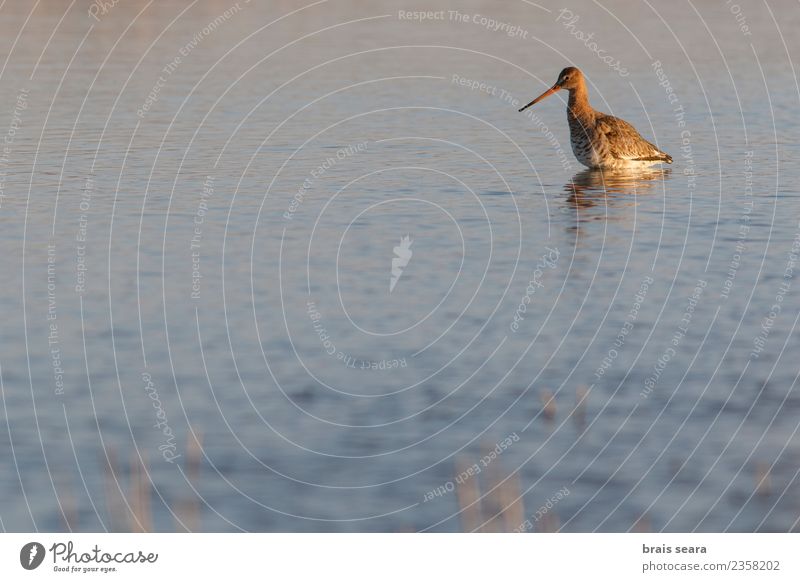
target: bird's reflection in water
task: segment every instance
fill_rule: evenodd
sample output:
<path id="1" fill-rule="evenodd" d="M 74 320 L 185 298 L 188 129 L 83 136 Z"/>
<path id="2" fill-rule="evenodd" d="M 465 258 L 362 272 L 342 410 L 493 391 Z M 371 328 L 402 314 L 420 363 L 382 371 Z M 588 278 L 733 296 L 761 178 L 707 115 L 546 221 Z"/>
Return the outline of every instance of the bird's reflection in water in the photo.
<path id="1" fill-rule="evenodd" d="M 615 216 L 622 218 L 624 213 L 609 214 L 610 207 L 622 208 L 635 206 L 637 195 L 658 193 L 663 187 L 663 183 L 670 175 L 671 169 L 655 169 L 649 168 L 638 170 L 585 170 L 576 174 L 563 188 L 567 194 L 565 210 L 574 212 L 576 221 L 609 219 Z"/>

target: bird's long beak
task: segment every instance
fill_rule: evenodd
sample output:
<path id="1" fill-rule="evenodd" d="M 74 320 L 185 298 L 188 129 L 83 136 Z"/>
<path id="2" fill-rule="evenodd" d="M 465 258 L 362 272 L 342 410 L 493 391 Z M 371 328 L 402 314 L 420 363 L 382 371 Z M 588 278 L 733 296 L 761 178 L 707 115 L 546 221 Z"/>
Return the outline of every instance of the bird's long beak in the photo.
<path id="1" fill-rule="evenodd" d="M 519 110 L 520 113 L 529 107 L 537 103 L 547 97 L 555 93 L 561 89 L 560 85 L 556 84 L 551 88 L 520 109 Z"/>

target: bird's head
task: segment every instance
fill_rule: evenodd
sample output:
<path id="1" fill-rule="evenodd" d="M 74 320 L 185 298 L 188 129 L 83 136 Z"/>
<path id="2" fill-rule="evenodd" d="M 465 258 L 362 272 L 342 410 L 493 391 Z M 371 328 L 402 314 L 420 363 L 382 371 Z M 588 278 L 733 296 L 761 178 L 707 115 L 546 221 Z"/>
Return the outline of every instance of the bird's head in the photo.
<path id="1" fill-rule="evenodd" d="M 583 79 L 583 74 L 577 67 L 567 67 L 562 70 L 555 85 L 562 89 L 571 90 L 577 88 L 581 83 Z"/>
<path id="2" fill-rule="evenodd" d="M 584 82 L 582 73 L 577 67 L 567 67 L 561 71 L 555 84 L 541 95 L 529 103 L 519 110 L 520 112 L 535 104 L 560 90 L 565 89 L 571 91 L 576 89 Z"/>

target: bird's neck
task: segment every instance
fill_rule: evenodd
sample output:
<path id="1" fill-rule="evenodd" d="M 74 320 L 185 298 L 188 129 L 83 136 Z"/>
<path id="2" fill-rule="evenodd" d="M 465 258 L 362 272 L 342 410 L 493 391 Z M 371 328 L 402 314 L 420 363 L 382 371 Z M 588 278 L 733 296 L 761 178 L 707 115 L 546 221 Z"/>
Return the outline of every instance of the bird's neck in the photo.
<path id="1" fill-rule="evenodd" d="M 588 91 L 585 84 L 582 83 L 569 91 L 568 110 L 571 115 L 579 119 L 584 119 L 592 116 L 593 110 L 589 103 L 588 95 Z"/>

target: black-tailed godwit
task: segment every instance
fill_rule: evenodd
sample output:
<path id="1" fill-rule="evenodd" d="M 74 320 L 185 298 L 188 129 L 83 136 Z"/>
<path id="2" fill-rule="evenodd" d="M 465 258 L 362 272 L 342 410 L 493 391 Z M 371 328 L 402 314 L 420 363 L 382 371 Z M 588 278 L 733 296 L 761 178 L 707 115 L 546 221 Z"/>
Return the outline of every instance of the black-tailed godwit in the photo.
<path id="1" fill-rule="evenodd" d="M 574 67 L 568 67 L 562 70 L 555 85 L 521 109 L 520 112 L 562 89 L 569 90 L 569 97 L 567 111 L 573 153 L 580 163 L 590 168 L 601 169 L 617 169 L 643 167 L 661 163 L 672 163 L 672 158 L 642 137 L 631 124 L 616 117 L 599 112 L 592 108 L 589 102 L 585 79 L 581 71 Z"/>

